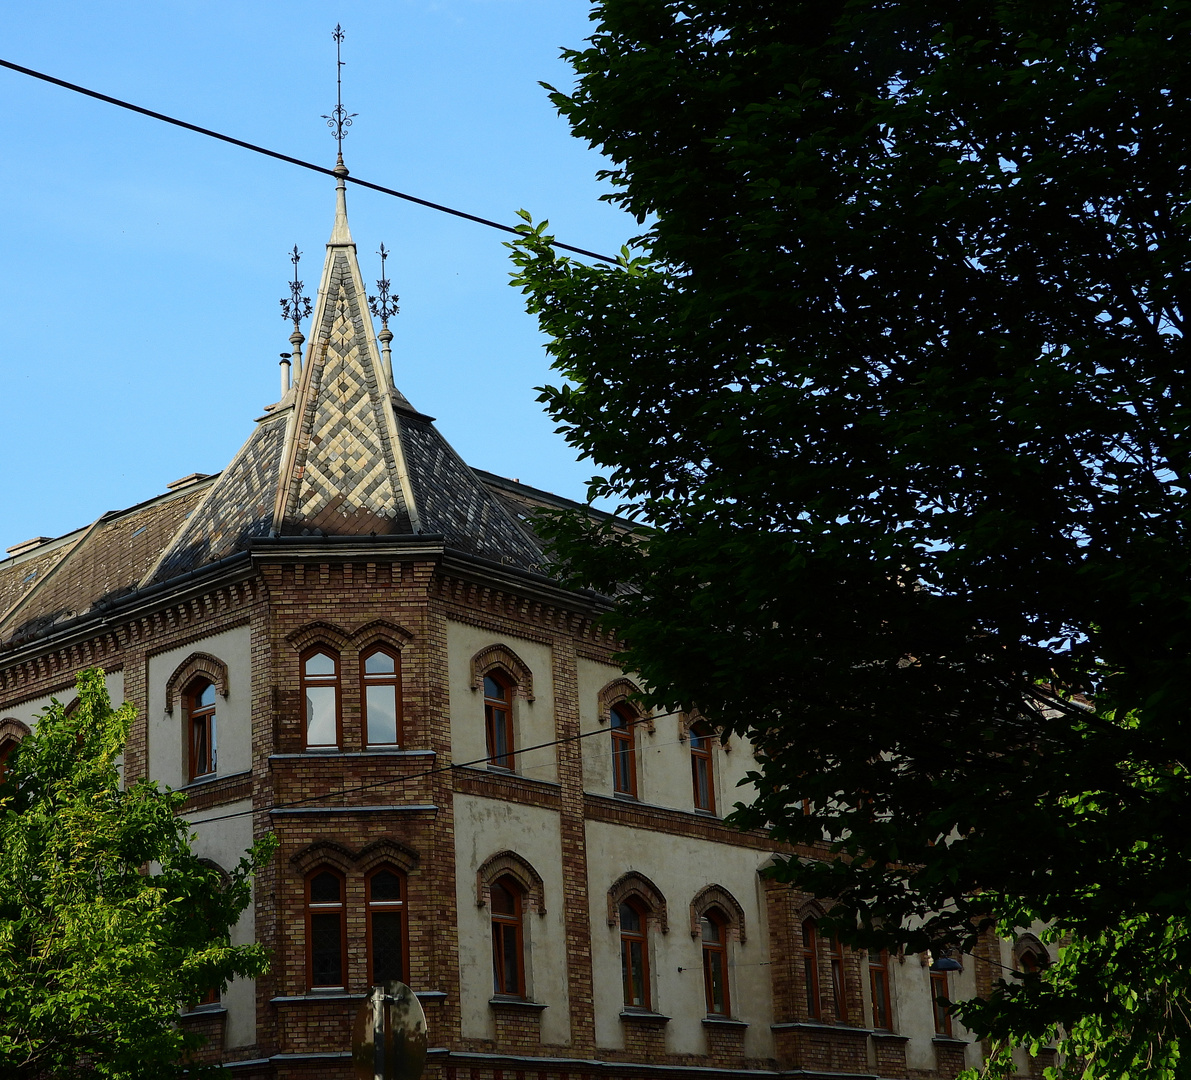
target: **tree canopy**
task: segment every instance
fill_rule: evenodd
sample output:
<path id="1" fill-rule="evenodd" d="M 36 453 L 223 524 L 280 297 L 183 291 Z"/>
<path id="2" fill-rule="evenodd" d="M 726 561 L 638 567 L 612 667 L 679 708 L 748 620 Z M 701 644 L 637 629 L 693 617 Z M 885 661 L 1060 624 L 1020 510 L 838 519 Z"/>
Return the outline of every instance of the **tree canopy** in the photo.
<path id="1" fill-rule="evenodd" d="M 187 798 L 143 780 L 123 787 L 120 760 L 134 714 L 131 704 L 112 710 L 101 671 L 91 668 L 78 676 L 78 706 L 68 714 L 57 700 L 39 716 L 36 728 L 9 757 L 0 792 L 0 1073 L 15 1080 L 84 1077 L 155 1080 L 181 1073 L 197 1039 L 177 1027 L 178 1007 L 200 1001 L 208 989 L 225 986 L 232 977 L 254 977 L 267 970 L 267 954 L 260 945 L 232 946 L 229 931 L 251 900 L 251 873 L 272 856 L 272 838 L 259 842 L 227 877 L 192 854 L 187 823 L 176 815 Z"/>
<path id="2" fill-rule="evenodd" d="M 541 396 L 570 443 L 600 469 L 590 496 L 617 501 L 639 524 L 630 534 L 577 513 L 548 515 L 557 568 L 574 584 L 619 595 L 612 622 L 657 705 L 697 708 L 758 746 L 757 801 L 734 820 L 847 858 L 788 862 L 779 872 L 789 882 L 833 901 L 838 928 L 858 946 L 969 947 L 991 919 L 1005 932 L 1041 919 L 1068 945 L 1059 962 L 960 1010 L 977 1033 L 1018 1039 L 1062 1036 L 1094 1076 L 1174 1070 L 1189 1023 L 1191 869 L 1186 832 L 1191 692 L 1189 359 L 1184 330 L 1191 221 L 1191 3 L 1130 0 L 896 0 L 599 0 L 588 48 L 566 51 L 578 82 L 550 96 L 575 133 L 608 156 L 609 198 L 645 228 L 617 267 L 588 266 L 558 255 L 529 216 L 512 255 L 562 381 Z"/>

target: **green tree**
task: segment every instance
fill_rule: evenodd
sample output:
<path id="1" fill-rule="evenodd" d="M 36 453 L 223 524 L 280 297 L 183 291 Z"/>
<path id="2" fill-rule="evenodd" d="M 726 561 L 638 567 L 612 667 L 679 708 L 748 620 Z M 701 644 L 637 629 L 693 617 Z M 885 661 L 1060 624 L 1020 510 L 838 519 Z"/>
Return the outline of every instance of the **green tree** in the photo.
<path id="1" fill-rule="evenodd" d="M 251 899 L 251 872 L 272 857 L 273 838 L 257 843 L 226 881 L 191 852 L 187 824 L 176 816 L 187 798 L 143 780 L 123 787 L 119 762 L 135 712 L 130 704 L 112 710 L 101 671 L 91 668 L 77 676 L 78 707 L 68 715 L 56 700 L 39 716 L 35 731 L 12 753 L 0 792 L 0 1073 L 15 1080 L 82 1077 L 158 1080 L 181 1072 L 186 1053 L 198 1044 L 175 1025 L 179 1006 L 200 1000 L 205 991 L 234 977 L 256 977 L 267 969 L 267 954 L 260 945 L 231 946 L 228 932 Z"/>
<path id="2" fill-rule="evenodd" d="M 1184 331 L 1191 219 L 1191 5 L 1181 0 L 894 0 L 599 0 L 589 48 L 565 53 L 579 77 L 572 93 L 551 92 L 574 133 L 608 155 L 608 196 L 647 229 L 614 268 L 560 258 L 529 216 L 514 250 L 516 280 L 547 336 L 560 381 L 541 397 L 571 444 L 601 470 L 590 495 L 619 502 L 640 524 L 631 534 L 578 514 L 549 514 L 543 524 L 570 583 L 620 596 L 611 621 L 659 706 L 692 706 L 758 745 L 757 801 L 734 819 L 833 858 L 785 863 L 781 878 L 836 902 L 837 927 L 858 946 L 971 947 L 980 928 L 1045 922 L 1074 943 L 1052 967 L 960 1008 L 969 1026 L 996 1039 L 1064 1036 L 1094 1076 L 1170 1075 L 1189 1031 L 1191 869 L 1188 841 L 1191 661 L 1189 360 Z"/>

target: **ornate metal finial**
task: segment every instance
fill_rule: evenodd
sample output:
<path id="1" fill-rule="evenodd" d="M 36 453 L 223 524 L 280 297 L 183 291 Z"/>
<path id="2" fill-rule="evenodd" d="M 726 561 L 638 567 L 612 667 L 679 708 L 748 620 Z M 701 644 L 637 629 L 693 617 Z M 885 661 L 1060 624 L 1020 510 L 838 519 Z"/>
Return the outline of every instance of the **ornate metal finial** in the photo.
<path id="1" fill-rule="evenodd" d="M 381 259 L 381 278 L 376 282 L 378 289 L 378 296 L 368 296 L 369 307 L 373 316 L 381 319 L 383 328 L 387 330 L 388 319 L 399 313 L 398 301 L 398 295 L 390 295 L 390 282 L 386 275 L 385 264 L 390 252 L 385 249 L 382 243 L 378 252 Z"/>
<path id="2" fill-rule="evenodd" d="M 290 259 L 294 267 L 294 276 L 290 283 L 290 297 L 280 299 L 281 313 L 283 318 L 293 322 L 295 331 L 299 331 L 301 319 L 309 317 L 312 310 L 312 303 L 310 298 L 302 295 L 303 283 L 298 277 L 298 270 L 301 254 L 295 244 L 290 255 Z"/>
<path id="3" fill-rule="evenodd" d="M 352 125 L 352 120 L 359 114 L 347 114 L 342 103 L 341 82 L 341 70 L 345 63 L 341 59 L 341 45 L 345 35 L 338 23 L 333 33 L 333 39 L 336 44 L 337 66 L 337 105 L 332 114 L 322 116 L 332 130 L 337 141 L 338 153 L 340 160 L 342 159 L 342 142 L 347 133 L 347 129 Z"/>

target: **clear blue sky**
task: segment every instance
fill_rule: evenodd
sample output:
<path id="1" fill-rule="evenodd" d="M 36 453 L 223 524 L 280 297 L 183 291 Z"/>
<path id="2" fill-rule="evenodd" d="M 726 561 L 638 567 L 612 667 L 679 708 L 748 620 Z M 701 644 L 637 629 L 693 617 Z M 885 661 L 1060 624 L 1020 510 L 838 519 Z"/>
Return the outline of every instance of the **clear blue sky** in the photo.
<path id="1" fill-rule="evenodd" d="M 277 391 L 277 360 L 290 330 L 278 313 L 290 269 L 286 252 L 297 242 L 309 293 L 315 289 L 333 216 L 333 181 L 0 69 L 0 255 L 0 550 L 34 535 L 55 536 L 161 492 L 178 476 L 222 469 Z M 537 80 L 570 86 L 570 68 L 559 59 L 560 46 L 579 47 L 592 27 L 583 0 L 389 0 L 385 2 L 60 2 L 0 7 L 0 57 L 295 156 L 334 165 L 334 141 L 321 117 L 335 106 L 333 26 L 344 26 L 344 105 L 358 114 L 344 147 L 352 174 L 511 224 L 518 207 L 549 219 L 560 240 L 611 254 L 638 230 L 633 220 L 598 201 L 600 156 L 570 135 Z M 535 401 L 533 387 L 551 378 L 538 327 L 507 282 L 510 268 L 500 233 L 381 195 L 349 187 L 349 213 L 366 280 L 379 276 L 378 243 L 394 251 L 388 269 L 403 310 L 393 324 L 396 381 L 415 406 L 431 414 L 468 463 L 579 499 L 591 467 L 577 461 Z"/>

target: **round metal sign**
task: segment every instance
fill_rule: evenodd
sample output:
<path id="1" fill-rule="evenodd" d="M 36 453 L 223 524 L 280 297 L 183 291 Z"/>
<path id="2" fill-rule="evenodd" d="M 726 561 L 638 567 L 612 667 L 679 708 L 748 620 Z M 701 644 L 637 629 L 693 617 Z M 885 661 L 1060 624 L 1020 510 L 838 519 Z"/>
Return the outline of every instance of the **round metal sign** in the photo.
<path id="1" fill-rule="evenodd" d="M 374 986 L 358 1011 L 353 1028 L 352 1056 L 354 1073 L 358 1080 L 419 1080 L 425 1067 L 428 1038 L 425 1014 L 416 996 L 404 983 L 393 981 L 380 986 Z"/>

